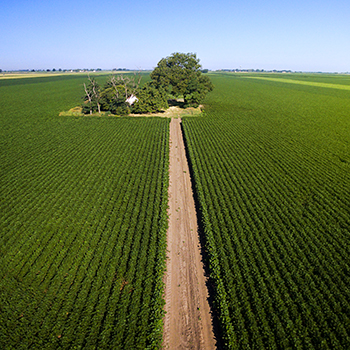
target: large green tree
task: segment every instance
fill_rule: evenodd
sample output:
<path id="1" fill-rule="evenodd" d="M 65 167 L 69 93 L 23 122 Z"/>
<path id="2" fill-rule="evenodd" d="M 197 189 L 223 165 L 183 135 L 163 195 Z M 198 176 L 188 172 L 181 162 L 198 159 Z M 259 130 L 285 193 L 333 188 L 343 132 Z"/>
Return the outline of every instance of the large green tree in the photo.
<path id="1" fill-rule="evenodd" d="M 158 88 L 163 88 L 176 97 L 184 97 L 185 106 L 193 106 L 197 107 L 203 100 L 208 92 L 213 91 L 213 85 L 208 77 L 202 75 L 200 62 L 195 53 L 173 53 L 171 56 L 161 59 L 156 67 L 151 74 L 151 78 L 154 86 Z"/>

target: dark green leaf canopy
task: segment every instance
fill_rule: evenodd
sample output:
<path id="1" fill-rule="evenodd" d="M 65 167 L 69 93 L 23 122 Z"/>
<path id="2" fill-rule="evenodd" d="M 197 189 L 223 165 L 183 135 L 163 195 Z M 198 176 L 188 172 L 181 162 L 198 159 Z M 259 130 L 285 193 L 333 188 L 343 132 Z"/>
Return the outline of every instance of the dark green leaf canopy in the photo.
<path id="1" fill-rule="evenodd" d="M 207 93 L 213 89 L 213 85 L 208 77 L 202 76 L 201 67 L 195 53 L 173 53 L 171 56 L 161 59 L 156 67 L 151 74 L 151 78 L 153 82 L 154 86 L 164 88 L 176 97 L 183 97 L 186 106 L 198 106 L 205 97 Z"/>

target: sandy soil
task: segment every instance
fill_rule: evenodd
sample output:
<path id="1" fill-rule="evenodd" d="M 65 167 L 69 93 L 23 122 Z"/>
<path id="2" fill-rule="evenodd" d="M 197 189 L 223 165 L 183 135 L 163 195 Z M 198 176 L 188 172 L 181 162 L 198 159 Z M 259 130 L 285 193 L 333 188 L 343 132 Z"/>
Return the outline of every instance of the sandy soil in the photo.
<path id="1" fill-rule="evenodd" d="M 164 321 L 164 349 L 216 349 L 212 324 L 212 319 L 209 307 L 205 273 L 201 259 L 199 239 L 197 231 L 197 221 L 188 165 L 185 152 L 180 123 L 181 119 L 172 118 L 170 125 L 170 171 L 169 204 L 168 255 L 167 265 L 165 297 L 166 303 L 165 307 L 166 313 Z"/>
<path id="2" fill-rule="evenodd" d="M 168 108 L 168 109 L 158 113 L 144 114 L 129 114 L 129 116 L 138 117 L 158 117 L 171 118 L 175 118 L 184 116 L 199 115 L 201 114 L 203 107 L 204 109 L 203 105 L 201 105 L 196 108 L 192 107 L 185 108 L 181 108 L 177 106 L 172 106 Z"/>

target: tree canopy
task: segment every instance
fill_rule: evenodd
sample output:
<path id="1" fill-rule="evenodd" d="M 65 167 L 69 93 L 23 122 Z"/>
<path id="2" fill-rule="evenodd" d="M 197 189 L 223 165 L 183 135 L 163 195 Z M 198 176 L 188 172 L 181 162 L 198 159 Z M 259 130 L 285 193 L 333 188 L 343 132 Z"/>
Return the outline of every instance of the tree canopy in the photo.
<path id="1" fill-rule="evenodd" d="M 207 93 L 213 90 L 213 85 L 208 76 L 203 75 L 199 61 L 195 53 L 173 53 L 171 56 L 164 58 L 159 61 L 157 66 L 150 75 L 151 81 L 146 83 L 140 89 L 141 78 L 141 74 L 113 75 L 109 77 L 103 87 L 99 85 L 95 78 L 88 76 L 89 83 L 84 84 L 85 93 L 82 108 L 83 113 L 92 115 L 94 113 L 108 112 L 117 115 L 127 115 L 130 113 L 151 113 L 160 111 L 168 108 L 168 99 L 175 98 L 184 98 L 184 107 L 197 107 L 204 99 Z"/>
<path id="2" fill-rule="evenodd" d="M 128 103 L 128 99 L 135 96 L 138 90 L 139 92 L 139 87 L 141 80 L 141 75 L 136 76 L 136 74 L 127 76 L 121 75 L 113 75 L 109 77 L 103 88 L 98 84 L 95 78 L 88 76 L 89 82 L 86 86 L 84 82 L 84 91 L 85 89 L 84 101 L 82 108 L 83 113 L 88 114 L 92 114 L 96 112 L 101 113 L 101 111 L 106 111 L 118 115 L 128 115 L 132 110 L 132 103 Z"/>
<path id="3" fill-rule="evenodd" d="M 203 100 L 208 92 L 213 91 L 213 85 L 208 77 L 202 75 L 200 62 L 195 53 L 179 53 L 177 52 L 168 57 L 161 59 L 156 67 L 151 74 L 151 78 L 153 83 L 156 88 L 163 88 L 176 97 L 184 97 L 185 106 L 193 106 L 197 107 Z"/>
<path id="4" fill-rule="evenodd" d="M 151 113 L 167 109 L 169 107 L 167 99 L 167 92 L 161 87 L 157 88 L 150 82 L 146 82 L 137 95 L 138 101 L 134 104 L 133 109 L 133 113 Z"/>

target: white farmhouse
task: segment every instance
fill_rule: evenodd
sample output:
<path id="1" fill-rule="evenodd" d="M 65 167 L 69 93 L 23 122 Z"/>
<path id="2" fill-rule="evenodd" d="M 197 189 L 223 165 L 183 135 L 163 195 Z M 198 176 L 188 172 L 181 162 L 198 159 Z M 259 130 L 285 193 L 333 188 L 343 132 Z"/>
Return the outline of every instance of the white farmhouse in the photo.
<path id="1" fill-rule="evenodd" d="M 131 105 L 136 101 L 137 103 L 138 99 L 135 95 L 132 94 L 132 95 L 127 98 L 125 102 L 129 103 L 129 105 Z"/>

